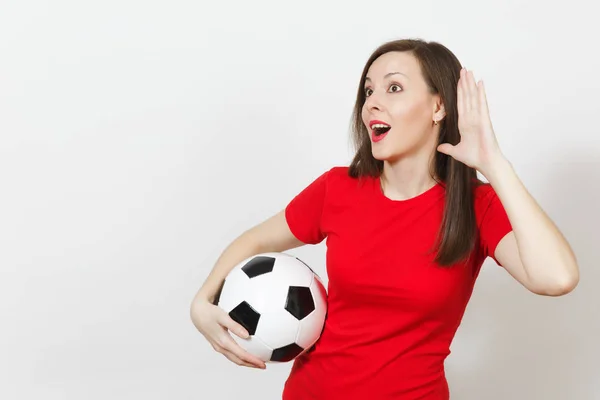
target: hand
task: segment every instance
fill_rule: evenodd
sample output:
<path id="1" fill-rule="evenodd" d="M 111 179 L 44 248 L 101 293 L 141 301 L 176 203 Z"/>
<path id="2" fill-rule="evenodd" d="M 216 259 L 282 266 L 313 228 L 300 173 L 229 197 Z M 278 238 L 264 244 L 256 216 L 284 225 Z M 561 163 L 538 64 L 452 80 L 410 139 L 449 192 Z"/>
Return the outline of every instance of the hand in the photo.
<path id="1" fill-rule="evenodd" d="M 476 85 L 473 72 L 461 69 L 457 90 L 458 124 L 460 136 L 460 142 L 456 145 L 445 143 L 438 146 L 437 150 L 477 170 L 485 175 L 495 162 L 503 157 L 499 148 L 489 115 L 489 111 L 484 87 L 482 79 Z"/>
<path id="2" fill-rule="evenodd" d="M 248 332 L 238 323 L 233 320 L 224 310 L 217 306 L 212 304 L 206 299 L 195 299 L 192 304 L 190 313 L 192 321 L 201 334 L 202 333 L 212 346 L 214 350 L 222 354 L 231 361 L 238 365 L 243 366 L 265 369 L 266 365 L 261 359 L 249 353 L 236 343 L 228 331 L 234 332 L 241 338 L 248 338 Z"/>

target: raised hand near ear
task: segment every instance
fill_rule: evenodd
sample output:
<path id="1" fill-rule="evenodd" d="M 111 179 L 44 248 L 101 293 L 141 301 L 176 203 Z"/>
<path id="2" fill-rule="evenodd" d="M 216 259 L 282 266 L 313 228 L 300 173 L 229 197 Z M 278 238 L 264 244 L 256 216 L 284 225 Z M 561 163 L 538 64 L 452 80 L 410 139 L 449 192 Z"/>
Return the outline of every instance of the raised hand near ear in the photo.
<path id="1" fill-rule="evenodd" d="M 467 71 L 465 68 L 461 69 L 457 90 L 458 124 L 460 136 L 460 142 L 455 145 L 445 143 L 438 146 L 437 150 L 479 171 L 485 176 L 492 164 L 503 157 L 497 142 L 490 118 L 484 86 L 481 80 L 476 84 L 472 71 Z"/>

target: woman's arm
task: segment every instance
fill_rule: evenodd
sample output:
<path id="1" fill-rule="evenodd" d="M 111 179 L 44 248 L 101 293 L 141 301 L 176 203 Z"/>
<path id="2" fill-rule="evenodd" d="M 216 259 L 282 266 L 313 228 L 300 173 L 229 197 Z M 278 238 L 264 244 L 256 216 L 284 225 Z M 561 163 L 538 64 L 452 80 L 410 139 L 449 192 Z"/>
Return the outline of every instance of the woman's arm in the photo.
<path id="1" fill-rule="evenodd" d="M 226 277 L 233 268 L 239 263 L 245 259 L 260 253 L 271 252 L 281 252 L 304 245 L 304 243 L 298 240 L 291 232 L 285 217 L 285 210 L 282 210 L 273 216 L 243 233 L 227 246 L 218 259 L 210 273 L 194 298 L 192 305 L 200 298 L 214 303 L 217 295 Z"/>
<path id="2" fill-rule="evenodd" d="M 514 232 L 506 235 L 498 244 L 495 251 L 495 257 L 508 272 L 527 288 L 537 294 L 556 296 L 568 293 L 575 288 L 579 280 L 579 270 L 574 252 L 563 235 L 554 223 L 546 214 L 529 193 L 506 158 L 499 158 L 486 172 L 486 177 L 498 196 L 506 212 Z"/>

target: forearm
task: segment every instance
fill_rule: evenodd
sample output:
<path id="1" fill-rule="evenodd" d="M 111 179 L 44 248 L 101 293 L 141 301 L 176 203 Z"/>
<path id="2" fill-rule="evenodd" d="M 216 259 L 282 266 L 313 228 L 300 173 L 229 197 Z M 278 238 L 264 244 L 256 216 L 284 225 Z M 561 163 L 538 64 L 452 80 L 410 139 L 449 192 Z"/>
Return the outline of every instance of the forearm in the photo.
<path id="1" fill-rule="evenodd" d="M 213 268 L 193 300 L 202 298 L 214 303 L 216 295 L 222 286 L 224 280 L 231 270 L 239 263 L 245 259 L 254 255 L 261 253 L 261 247 L 251 234 L 245 232 L 228 245 L 217 260 Z"/>
<path id="2" fill-rule="evenodd" d="M 568 286 L 579 279 L 577 263 L 575 256 L 568 242 L 554 223 L 546 214 L 529 193 L 517 175 L 509 161 L 502 156 L 487 172 L 486 177 L 497 194 L 506 212 L 513 229 L 519 252 L 521 261 L 530 281 L 540 286 L 555 287 L 561 287 Z"/>

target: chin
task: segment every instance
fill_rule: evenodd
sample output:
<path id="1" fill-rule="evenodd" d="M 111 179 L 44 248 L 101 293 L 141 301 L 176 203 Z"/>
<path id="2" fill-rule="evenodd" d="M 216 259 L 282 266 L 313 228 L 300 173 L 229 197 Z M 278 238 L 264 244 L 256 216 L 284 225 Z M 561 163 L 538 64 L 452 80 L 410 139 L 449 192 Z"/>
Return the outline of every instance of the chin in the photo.
<path id="1" fill-rule="evenodd" d="M 381 154 L 372 153 L 373 156 L 376 160 L 381 161 L 385 161 L 392 162 L 396 161 L 401 158 L 402 158 L 402 154 Z"/>
<path id="2" fill-rule="evenodd" d="M 402 156 L 406 154 L 406 150 L 404 149 L 399 149 L 393 152 L 387 151 L 381 151 L 381 149 L 378 150 L 380 151 L 372 151 L 372 156 L 376 159 L 382 161 L 393 161 L 402 158 Z"/>

